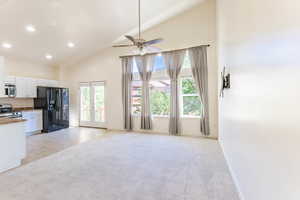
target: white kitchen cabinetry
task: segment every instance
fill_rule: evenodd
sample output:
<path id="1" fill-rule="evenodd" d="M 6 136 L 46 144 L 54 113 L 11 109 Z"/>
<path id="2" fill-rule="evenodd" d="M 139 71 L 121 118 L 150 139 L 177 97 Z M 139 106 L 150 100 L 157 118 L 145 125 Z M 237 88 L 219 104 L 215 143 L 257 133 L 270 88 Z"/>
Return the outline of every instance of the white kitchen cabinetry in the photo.
<path id="1" fill-rule="evenodd" d="M 27 120 L 25 124 L 25 129 L 26 135 L 32 135 L 36 133 L 40 133 L 43 128 L 43 117 L 42 110 L 33 110 L 29 111 L 24 111 L 22 112 L 23 118 Z"/>
<path id="2" fill-rule="evenodd" d="M 25 122 L 20 122 L 18 123 L 7 124 L 5 125 L 0 125 L 0 173 L 13 168 L 17 167 L 21 165 L 21 160 L 25 158 L 26 156 L 26 140 L 25 136 L 24 131 Z"/>
<path id="3" fill-rule="evenodd" d="M 3 97 L 5 97 L 4 83 L 6 75 L 5 65 L 4 61 L 4 57 L 1 57 L 0 55 L 0 98 Z"/>
<path id="4" fill-rule="evenodd" d="M 16 98 L 36 98 L 37 96 L 37 88 L 38 86 L 49 87 L 59 87 L 59 81 L 54 80 L 38 79 L 23 77 L 10 77 L 10 80 L 14 80 L 14 82 L 16 86 Z"/>
<path id="5" fill-rule="evenodd" d="M 5 80 L 5 84 L 15 84 L 16 82 L 16 77 L 12 76 L 6 76 Z"/>
<path id="6" fill-rule="evenodd" d="M 35 79 L 29 78 L 20 77 L 16 77 L 16 98 L 36 98 L 37 96 L 36 86 L 36 82 Z"/>
<path id="7" fill-rule="evenodd" d="M 50 80 L 40 79 L 35 81 L 37 81 L 37 86 L 50 87 L 59 87 L 59 81 L 54 80 Z"/>

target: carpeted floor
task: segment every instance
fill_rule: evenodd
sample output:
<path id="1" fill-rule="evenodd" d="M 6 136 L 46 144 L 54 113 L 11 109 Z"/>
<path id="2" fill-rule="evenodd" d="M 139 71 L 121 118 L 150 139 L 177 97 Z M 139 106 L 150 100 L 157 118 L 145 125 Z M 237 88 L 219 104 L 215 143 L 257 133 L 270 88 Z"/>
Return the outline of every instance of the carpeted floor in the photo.
<path id="1" fill-rule="evenodd" d="M 237 200 L 238 197 L 219 145 L 216 140 L 141 134 L 108 134 L 98 139 L 72 147 L 63 151 L 41 159 L 0 175 L 0 200 L 6 200 Z"/>

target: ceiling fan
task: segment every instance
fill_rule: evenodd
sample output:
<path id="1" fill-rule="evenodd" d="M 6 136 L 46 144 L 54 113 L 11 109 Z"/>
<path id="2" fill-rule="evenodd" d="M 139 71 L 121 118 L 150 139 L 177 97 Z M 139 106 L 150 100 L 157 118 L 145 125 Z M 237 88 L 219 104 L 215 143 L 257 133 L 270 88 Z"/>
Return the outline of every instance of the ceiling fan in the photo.
<path id="1" fill-rule="evenodd" d="M 138 0 L 138 9 L 139 27 L 139 31 L 138 38 L 135 38 L 129 35 L 125 35 L 125 36 L 128 40 L 132 42 L 132 44 L 116 45 L 112 46 L 115 47 L 131 47 L 136 46 L 139 50 L 140 54 L 144 54 L 148 52 L 158 52 L 162 49 L 151 45 L 157 44 L 163 41 L 163 39 L 161 38 L 159 38 L 147 41 L 141 38 L 141 0 Z"/>

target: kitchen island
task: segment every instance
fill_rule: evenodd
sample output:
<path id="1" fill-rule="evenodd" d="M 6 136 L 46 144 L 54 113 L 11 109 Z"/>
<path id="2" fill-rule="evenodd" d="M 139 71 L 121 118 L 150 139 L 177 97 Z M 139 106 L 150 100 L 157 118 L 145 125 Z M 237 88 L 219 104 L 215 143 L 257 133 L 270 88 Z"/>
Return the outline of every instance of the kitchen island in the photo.
<path id="1" fill-rule="evenodd" d="M 0 173 L 16 167 L 20 166 L 21 164 L 22 159 L 24 159 L 26 155 L 26 146 L 25 125 L 25 121 L 27 121 L 22 119 L 6 118 L 0 118 Z"/>

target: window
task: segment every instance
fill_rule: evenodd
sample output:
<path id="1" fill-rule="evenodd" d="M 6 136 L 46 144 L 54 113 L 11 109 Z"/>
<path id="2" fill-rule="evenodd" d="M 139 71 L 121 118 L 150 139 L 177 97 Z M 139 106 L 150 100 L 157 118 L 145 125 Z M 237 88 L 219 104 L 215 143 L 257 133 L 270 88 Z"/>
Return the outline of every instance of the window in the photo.
<path id="1" fill-rule="evenodd" d="M 80 99 L 81 98 L 80 102 L 81 104 L 80 109 L 81 107 L 80 116 L 80 120 L 83 121 L 90 121 L 90 110 L 91 106 L 90 101 L 91 103 L 90 96 L 90 88 L 88 84 L 87 84 L 80 86 L 81 95 Z"/>
<path id="2" fill-rule="evenodd" d="M 164 116 L 168 117 L 170 112 L 170 81 L 162 56 L 158 55 L 155 60 L 155 65 L 153 71 L 151 80 L 149 84 L 150 92 L 150 106 L 151 112 L 153 116 Z M 180 106 L 181 116 L 186 117 L 200 117 L 201 115 L 202 107 L 200 101 L 199 96 L 197 92 L 195 83 L 192 77 L 190 60 L 189 59 L 188 52 L 185 57 L 183 68 L 180 75 Z M 132 115 L 140 115 L 142 107 L 141 108 L 142 96 L 142 80 L 141 82 L 136 64 L 135 62 L 133 68 L 134 80 L 132 86 Z"/>
<path id="3" fill-rule="evenodd" d="M 183 77 L 185 78 L 181 78 L 181 111 L 183 116 L 186 117 L 200 117 L 201 115 L 202 108 L 198 93 L 197 92 L 197 91 L 195 83 L 192 77 Z"/>
<path id="4" fill-rule="evenodd" d="M 132 114 L 135 115 L 140 114 L 141 112 L 142 106 L 141 108 L 142 96 L 142 82 L 140 81 L 133 81 L 132 84 Z"/>
<path id="5" fill-rule="evenodd" d="M 170 80 L 154 80 L 150 81 L 150 106 L 152 115 L 157 116 L 168 116 L 170 112 Z"/>
<path id="6" fill-rule="evenodd" d="M 188 52 L 187 51 L 183 62 L 183 63 L 182 69 L 185 70 L 183 69 L 187 69 L 191 68 L 191 62 L 190 61 Z"/>

